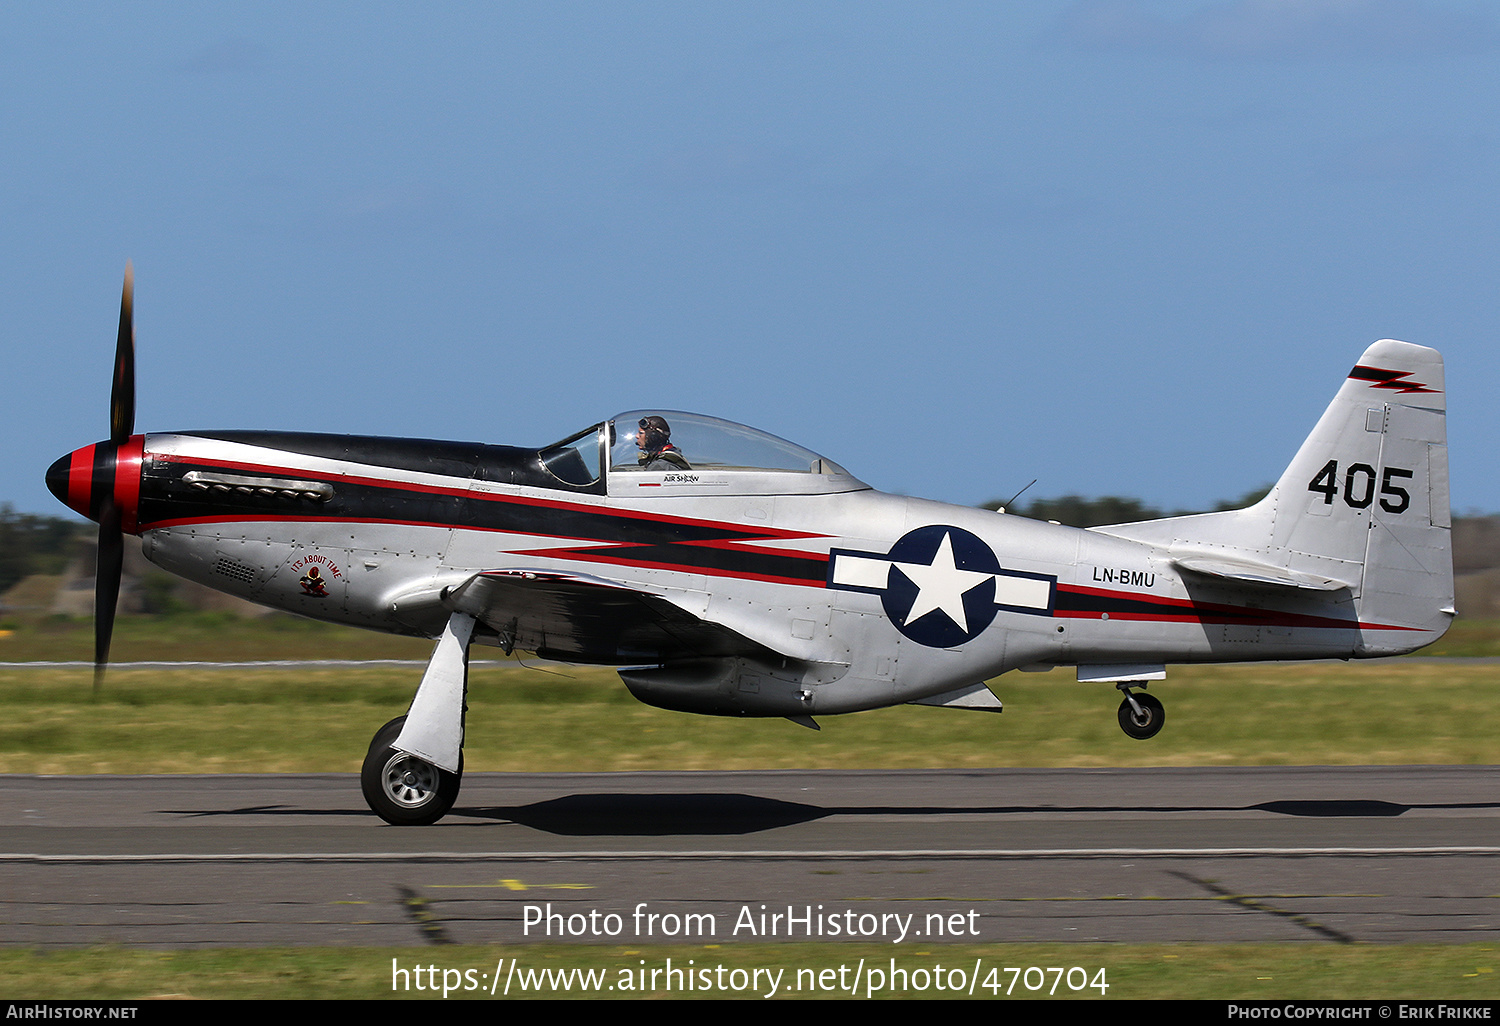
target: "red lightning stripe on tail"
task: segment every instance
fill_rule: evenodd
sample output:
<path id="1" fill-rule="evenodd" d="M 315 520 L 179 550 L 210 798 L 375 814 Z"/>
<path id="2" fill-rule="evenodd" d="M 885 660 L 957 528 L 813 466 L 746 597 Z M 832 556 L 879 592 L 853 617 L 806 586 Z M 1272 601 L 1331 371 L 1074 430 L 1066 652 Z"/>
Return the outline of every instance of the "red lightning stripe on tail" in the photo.
<path id="1" fill-rule="evenodd" d="M 1391 390 L 1403 393 L 1434 393 L 1439 391 L 1419 382 L 1401 380 L 1410 377 L 1412 372 L 1403 372 L 1363 366 L 1355 366 L 1348 376 L 1351 379 L 1371 382 L 1371 388 Z"/>

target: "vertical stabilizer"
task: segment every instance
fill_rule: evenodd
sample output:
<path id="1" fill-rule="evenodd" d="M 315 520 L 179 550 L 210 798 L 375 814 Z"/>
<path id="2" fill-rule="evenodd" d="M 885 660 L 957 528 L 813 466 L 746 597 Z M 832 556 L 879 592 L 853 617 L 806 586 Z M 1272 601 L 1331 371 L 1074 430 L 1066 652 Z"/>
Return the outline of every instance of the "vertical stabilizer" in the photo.
<path id="1" fill-rule="evenodd" d="M 1380 340 L 1366 350 L 1273 489 L 1260 502 L 1246 509 L 1101 528 L 1102 532 L 1166 547 L 1177 565 L 1226 575 L 1252 577 L 1353 597 L 1364 639 L 1358 655 L 1409 650 L 1431 641 L 1445 630 L 1454 613 L 1446 430 L 1446 396 L 1441 356 L 1435 350 L 1395 340 Z"/>
<path id="2" fill-rule="evenodd" d="M 1441 356 L 1434 350 L 1393 340 L 1382 340 L 1369 347 L 1349 374 L 1343 386 L 1261 507 L 1270 505 L 1274 524 L 1270 543 L 1276 549 L 1362 568 L 1363 591 L 1386 586 L 1379 559 L 1396 557 L 1389 549 L 1411 545 L 1434 556 L 1419 561 L 1424 572 L 1446 577 L 1451 602 L 1451 558 L 1448 545 L 1449 514 L 1447 488 L 1445 393 Z M 1333 575 L 1357 581 L 1357 572 Z M 1397 566 L 1412 560 L 1395 558 Z"/>
<path id="3" fill-rule="evenodd" d="M 1358 611 L 1362 622 L 1442 632 L 1452 616 L 1453 592 L 1446 425 L 1446 397 L 1442 360 L 1435 350 L 1393 340 L 1381 340 L 1366 351 L 1276 487 L 1273 546 L 1286 549 L 1293 559 L 1301 555 L 1359 565 Z"/>

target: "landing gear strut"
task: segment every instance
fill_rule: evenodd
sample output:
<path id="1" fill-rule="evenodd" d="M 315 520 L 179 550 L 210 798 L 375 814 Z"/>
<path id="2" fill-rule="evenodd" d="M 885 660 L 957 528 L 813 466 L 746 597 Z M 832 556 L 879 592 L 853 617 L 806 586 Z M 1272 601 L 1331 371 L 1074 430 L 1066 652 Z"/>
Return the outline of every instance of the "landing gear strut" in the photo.
<path id="1" fill-rule="evenodd" d="M 1117 682 L 1116 687 L 1125 695 L 1118 709 L 1118 720 L 1123 731 L 1132 738 L 1144 740 L 1155 736 L 1164 724 L 1164 708 L 1161 702 L 1144 691 L 1145 683 L 1141 681 Z M 1141 688 L 1140 694 L 1132 694 L 1131 687 Z"/>
<path id="2" fill-rule="evenodd" d="M 392 825 L 429 825 L 440 819 L 452 808 L 459 792 L 463 767 L 462 749 L 467 678 L 467 650 L 476 619 L 462 612 L 453 612 L 440 636 L 407 715 L 388 722 L 373 739 L 361 772 L 362 792 L 371 810 Z"/>
<path id="3" fill-rule="evenodd" d="M 459 793 L 462 773 L 462 758 L 460 754 L 458 772 L 451 773 L 391 746 L 399 736 L 406 719 L 404 715 L 390 721 L 375 735 L 361 771 L 362 792 L 371 809 L 385 821 L 394 825 L 430 825 L 443 817 L 452 807 Z"/>

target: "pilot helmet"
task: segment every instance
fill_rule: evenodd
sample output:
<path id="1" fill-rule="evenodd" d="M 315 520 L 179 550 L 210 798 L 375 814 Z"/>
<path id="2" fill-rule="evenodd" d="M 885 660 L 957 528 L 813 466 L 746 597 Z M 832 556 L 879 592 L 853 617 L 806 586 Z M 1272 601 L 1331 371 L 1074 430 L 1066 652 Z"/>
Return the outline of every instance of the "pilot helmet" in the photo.
<path id="1" fill-rule="evenodd" d="M 659 415 L 650 415 L 639 419 L 638 445 L 642 448 L 649 450 L 658 450 L 669 443 L 671 431 L 667 421 Z"/>

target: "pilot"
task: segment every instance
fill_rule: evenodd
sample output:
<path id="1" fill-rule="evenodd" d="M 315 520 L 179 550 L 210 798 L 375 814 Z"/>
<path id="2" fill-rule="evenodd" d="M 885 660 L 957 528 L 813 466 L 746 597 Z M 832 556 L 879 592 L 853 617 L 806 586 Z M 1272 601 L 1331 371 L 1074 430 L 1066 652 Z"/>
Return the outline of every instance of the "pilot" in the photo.
<path id="1" fill-rule="evenodd" d="M 640 450 L 638 459 L 641 470 L 692 470 L 691 466 L 682 455 L 681 451 L 670 442 L 670 428 L 663 416 L 651 415 L 640 419 L 638 426 L 637 445 Z"/>

